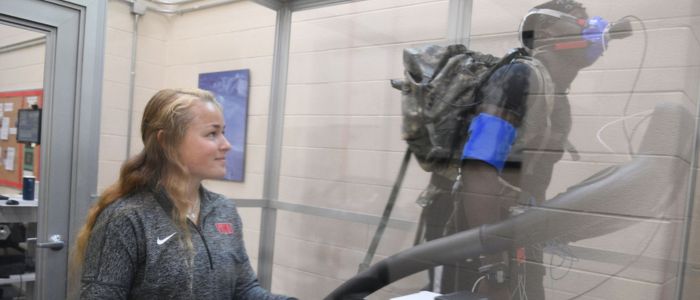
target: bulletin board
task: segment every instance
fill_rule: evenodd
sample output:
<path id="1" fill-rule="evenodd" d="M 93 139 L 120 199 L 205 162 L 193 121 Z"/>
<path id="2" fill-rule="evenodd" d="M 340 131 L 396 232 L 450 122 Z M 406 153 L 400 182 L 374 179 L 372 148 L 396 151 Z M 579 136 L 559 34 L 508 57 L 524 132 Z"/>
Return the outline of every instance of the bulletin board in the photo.
<path id="1" fill-rule="evenodd" d="M 17 143 L 16 136 L 18 110 L 22 108 L 31 108 L 30 103 L 36 103 L 40 109 L 43 105 L 43 90 L 29 90 L 25 91 L 0 92 L 0 186 L 4 186 L 22 189 L 22 177 L 25 172 L 32 172 L 38 182 L 40 179 L 40 145 L 26 145 L 22 143 Z"/>

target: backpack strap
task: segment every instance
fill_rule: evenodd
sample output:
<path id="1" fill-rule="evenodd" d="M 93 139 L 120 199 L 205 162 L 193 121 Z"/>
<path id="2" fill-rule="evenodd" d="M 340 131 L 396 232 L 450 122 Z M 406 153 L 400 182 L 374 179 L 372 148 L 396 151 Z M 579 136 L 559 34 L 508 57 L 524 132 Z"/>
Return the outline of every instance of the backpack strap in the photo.
<path id="1" fill-rule="evenodd" d="M 514 48 L 505 56 L 489 70 L 479 82 L 477 88 L 481 88 L 481 87 L 491 76 L 496 70 L 505 65 L 510 63 L 517 58 L 529 56 L 528 52 L 523 48 Z"/>

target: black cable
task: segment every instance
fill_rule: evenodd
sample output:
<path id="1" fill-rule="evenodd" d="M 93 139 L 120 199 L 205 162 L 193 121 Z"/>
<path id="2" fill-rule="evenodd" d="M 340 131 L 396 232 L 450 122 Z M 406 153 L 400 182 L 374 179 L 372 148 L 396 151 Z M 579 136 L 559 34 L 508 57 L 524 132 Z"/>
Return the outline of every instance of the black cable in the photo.
<path id="1" fill-rule="evenodd" d="M 638 70 L 633 83 L 630 93 L 623 109 L 623 118 L 622 122 L 623 132 L 627 141 L 628 153 L 630 156 L 633 152 L 632 144 L 631 141 L 631 137 L 627 130 L 625 117 L 626 117 L 631 101 L 640 78 L 642 69 L 646 61 L 647 56 L 648 44 L 648 36 L 646 27 L 643 21 L 639 17 L 632 15 L 626 15 L 618 20 L 632 19 L 638 22 L 642 28 L 644 46 L 642 50 L 642 58 L 638 67 Z"/>
<path id="2" fill-rule="evenodd" d="M 550 258 L 549 269 L 550 270 L 549 274 L 551 279 L 556 281 L 565 278 L 569 274 L 571 269 L 576 261 L 579 259 L 569 250 L 567 245 L 564 245 L 555 239 L 547 244 L 542 250 L 548 248 L 552 248 L 556 249 L 556 255 L 552 254 Z M 555 277 L 552 271 L 556 268 L 562 268 L 567 263 L 566 271 L 563 275 Z M 560 264 L 554 265 L 554 256 L 559 256 L 562 260 Z"/>
<path id="3" fill-rule="evenodd" d="M 626 117 L 634 92 L 639 82 L 642 69 L 646 61 L 648 46 L 648 36 L 646 27 L 641 19 L 633 15 L 629 15 L 621 18 L 618 20 L 633 19 L 639 22 L 644 36 L 644 46 L 642 50 L 642 58 L 637 69 L 638 70 L 633 81 L 632 88 L 623 108 L 623 130 L 627 142 L 628 152 L 631 155 L 633 151 L 631 139 L 633 135 L 637 130 L 640 124 L 637 124 L 632 131 L 632 135 L 628 132 L 624 118 Z M 659 225 L 642 251 L 637 255 L 633 261 L 626 265 L 621 269 L 604 280 L 587 290 L 567 300 L 577 299 L 601 286 L 627 269 L 638 260 L 641 256 L 648 248 L 658 232 L 661 225 Z M 565 275 L 555 279 L 562 279 L 566 276 L 573 265 L 573 261 L 572 261 Z M 563 259 L 562 266 L 567 259 Z M 642 121 L 647 118 L 646 117 L 642 119 Z"/>
<path id="4" fill-rule="evenodd" d="M 655 229 L 648 242 L 640 252 L 632 261 L 616 272 L 592 287 L 577 295 L 566 300 L 572 300 L 577 299 L 598 288 L 607 282 L 611 279 L 618 276 L 618 275 L 626 270 L 639 260 L 644 252 L 649 248 L 659 231 L 662 224 L 660 222 Z M 660 221 L 666 221 L 665 218 Z"/>
<path id="5" fill-rule="evenodd" d="M 623 118 L 627 115 L 628 108 L 639 80 L 642 68 L 646 60 L 648 45 L 648 36 L 646 27 L 641 19 L 633 15 L 629 15 L 619 19 L 621 20 L 630 18 L 638 21 L 642 29 L 644 36 L 644 45 L 642 55 L 642 59 L 638 68 L 638 71 L 635 77 L 632 89 L 623 109 Z M 626 270 L 639 260 L 649 247 L 659 231 L 661 224 L 659 224 L 645 246 L 640 252 L 632 261 L 616 272 L 592 287 L 581 293 L 573 297 L 568 299 L 569 300 L 577 299 L 590 292 L 598 288 L 610 280 Z M 632 147 L 631 138 L 638 128 L 639 124 L 636 125 L 632 132 L 632 135 L 629 134 L 626 127 L 625 120 L 623 119 L 623 130 L 627 140 L 628 152 L 631 155 L 633 151 Z"/>

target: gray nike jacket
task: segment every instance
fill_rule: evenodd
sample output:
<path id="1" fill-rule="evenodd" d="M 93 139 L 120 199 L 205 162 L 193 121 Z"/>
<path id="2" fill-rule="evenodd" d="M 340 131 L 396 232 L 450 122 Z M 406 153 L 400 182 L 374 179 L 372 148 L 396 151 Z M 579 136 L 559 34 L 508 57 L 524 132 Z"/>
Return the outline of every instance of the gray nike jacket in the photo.
<path id="1" fill-rule="evenodd" d="M 245 251 L 242 236 L 242 224 L 234 203 L 217 194 L 201 188 L 200 225 L 189 223 L 195 259 L 191 268 L 188 262 L 189 256 L 178 228 L 170 217 L 173 207 L 165 193 L 146 191 L 133 194 L 117 201 L 105 208 L 98 217 L 87 245 L 81 285 L 81 299 L 263 299 L 278 300 L 291 298 L 272 294 L 260 287 Z"/>

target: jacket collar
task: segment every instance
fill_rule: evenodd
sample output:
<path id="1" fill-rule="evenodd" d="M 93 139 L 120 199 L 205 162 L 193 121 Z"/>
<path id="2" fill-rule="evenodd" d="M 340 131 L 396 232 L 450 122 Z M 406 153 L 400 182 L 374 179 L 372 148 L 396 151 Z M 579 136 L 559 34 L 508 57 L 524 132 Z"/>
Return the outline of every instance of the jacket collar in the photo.
<path id="1" fill-rule="evenodd" d="M 200 212 L 199 219 L 201 220 L 209 213 L 213 210 L 216 198 L 214 194 L 206 189 L 200 185 L 199 191 L 200 195 Z M 158 186 L 153 189 L 153 193 L 156 200 L 168 215 L 172 216 L 172 211 L 174 208 L 172 201 L 166 190 L 162 186 Z"/>

